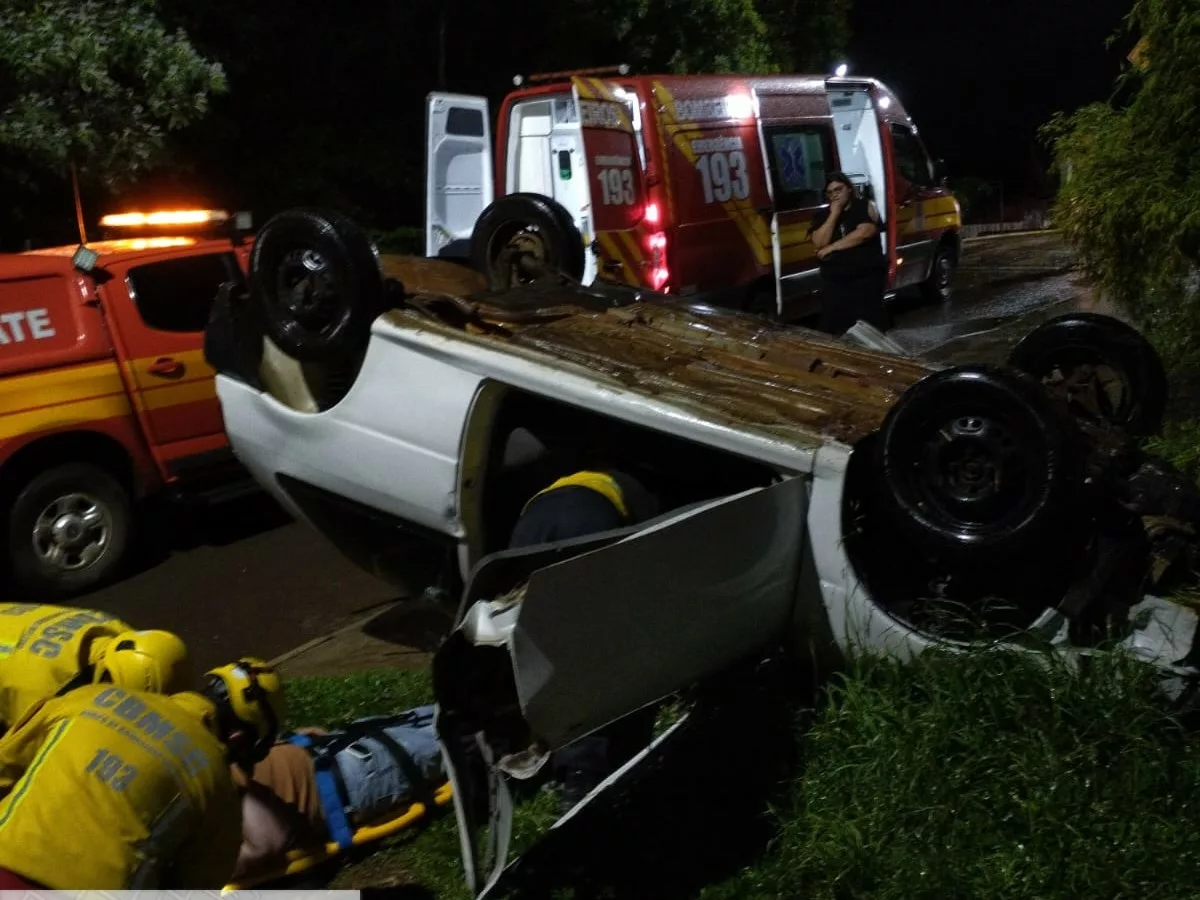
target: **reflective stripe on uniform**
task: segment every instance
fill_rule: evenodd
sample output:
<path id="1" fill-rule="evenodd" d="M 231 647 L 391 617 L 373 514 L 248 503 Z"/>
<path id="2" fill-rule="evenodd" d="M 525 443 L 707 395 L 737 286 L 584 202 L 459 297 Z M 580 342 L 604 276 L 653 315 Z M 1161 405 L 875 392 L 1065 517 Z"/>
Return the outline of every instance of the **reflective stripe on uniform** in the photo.
<path id="1" fill-rule="evenodd" d="M 59 723 L 51 733 L 36 754 L 22 777 L 18 787 L 9 797 L 6 807 L 0 817 L 0 830 L 6 826 L 13 813 L 17 810 L 34 780 L 45 760 L 72 724 L 72 720 L 67 719 Z"/>
<path id="2" fill-rule="evenodd" d="M 570 487 L 583 487 L 599 493 L 611 502 L 624 519 L 628 520 L 629 512 L 621 488 L 613 477 L 605 473 L 590 471 L 581 471 L 559 479 L 546 488 L 534 495 L 522 510 L 523 514 L 532 502 L 541 496 L 561 488 Z"/>

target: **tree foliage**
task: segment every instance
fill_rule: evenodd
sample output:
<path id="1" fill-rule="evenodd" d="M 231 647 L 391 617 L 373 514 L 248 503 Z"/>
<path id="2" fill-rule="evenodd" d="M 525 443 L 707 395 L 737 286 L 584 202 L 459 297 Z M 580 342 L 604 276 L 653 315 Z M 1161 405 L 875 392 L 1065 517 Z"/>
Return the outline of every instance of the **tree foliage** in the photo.
<path id="1" fill-rule="evenodd" d="M 784 71 L 801 72 L 828 72 L 845 53 L 850 36 L 850 12 L 853 0 L 758 0 L 758 8 L 766 25 L 774 56 Z"/>
<path id="2" fill-rule="evenodd" d="M 1091 104 L 1070 115 L 1058 114 L 1042 131 L 1052 141 L 1056 169 L 1062 180 L 1053 215 L 1078 250 L 1081 263 L 1101 287 L 1140 321 L 1172 362 L 1186 361 L 1200 350 L 1200 280 L 1196 279 L 1200 256 L 1200 0 L 1137 0 L 1126 22 L 1130 31 L 1141 36 L 1145 65 L 1126 71 L 1116 85 L 1126 102 Z"/>
<path id="3" fill-rule="evenodd" d="M 226 89 L 222 67 L 199 56 L 182 31 L 168 31 L 158 19 L 154 0 L 11 0 L 0 7 L 0 149 L 10 158 L 30 166 L 65 173 L 68 163 L 75 162 L 82 177 L 110 187 L 133 179 L 161 162 L 168 134 L 195 121 L 208 111 L 210 95 Z"/>
<path id="4" fill-rule="evenodd" d="M 605 20 L 615 23 L 614 36 L 629 56 L 629 61 L 643 71 L 665 71 L 681 74 L 706 73 L 755 73 L 827 71 L 833 61 L 843 53 L 849 37 L 849 12 L 853 0 L 610 0 L 606 4 L 589 5 L 592 10 L 602 9 Z"/>
<path id="5" fill-rule="evenodd" d="M 754 0 L 609 0 L 607 14 L 615 25 L 614 35 L 625 49 L 632 64 L 644 71 L 666 71 L 680 74 L 750 72 L 775 72 L 780 70 L 778 47 L 768 34 L 768 27 Z"/>

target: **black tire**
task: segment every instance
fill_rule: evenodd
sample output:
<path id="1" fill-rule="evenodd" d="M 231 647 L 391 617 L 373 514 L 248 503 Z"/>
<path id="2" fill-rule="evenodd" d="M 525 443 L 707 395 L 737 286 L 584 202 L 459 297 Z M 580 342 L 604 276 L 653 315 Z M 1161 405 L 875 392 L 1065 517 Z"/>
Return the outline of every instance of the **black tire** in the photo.
<path id="1" fill-rule="evenodd" d="M 24 592 L 43 598 L 64 598 L 97 586 L 113 576 L 122 564 L 131 540 L 132 510 L 129 493 L 119 481 L 103 469 L 86 463 L 69 463 L 46 470 L 32 478 L 15 496 L 7 521 L 7 542 L 14 580 Z M 83 517 L 87 511 L 97 518 L 91 524 Z"/>
<path id="2" fill-rule="evenodd" d="M 319 362 L 353 357 L 362 352 L 369 339 L 371 323 L 387 307 L 387 296 L 378 251 L 366 232 L 348 218 L 337 213 L 302 209 L 285 211 L 271 218 L 257 234 L 250 264 L 251 292 L 261 311 L 265 334 L 286 354 L 302 362 Z"/>
<path id="3" fill-rule="evenodd" d="M 1136 437 L 1157 434 L 1162 428 L 1168 389 L 1167 375 L 1158 353 L 1145 337 L 1134 328 L 1115 318 L 1092 313 L 1070 313 L 1044 323 L 1024 337 L 1010 352 L 1009 365 L 1042 381 L 1051 390 L 1062 394 L 1073 414 L 1085 420 L 1107 422 Z M 1073 373 L 1083 378 L 1078 391 L 1064 391 L 1062 381 Z M 1115 386 L 1121 393 L 1116 398 L 1109 390 Z M 1103 377 L 1105 370 L 1115 376 L 1111 381 Z"/>
<path id="4" fill-rule="evenodd" d="M 1072 422 L 1058 412 L 1033 380 L 991 366 L 973 365 L 943 370 L 928 376 L 910 388 L 889 410 L 875 446 L 881 505 L 896 529 L 906 534 L 916 546 L 953 566 L 968 565 L 1062 545 L 1063 534 L 1075 535 L 1073 507 L 1079 509 L 1080 468 Z"/>
<path id="5" fill-rule="evenodd" d="M 537 194 L 517 193 L 498 198 L 482 212 L 473 230 L 470 251 L 472 266 L 486 277 L 491 290 L 506 290 L 532 280 L 542 272 L 557 272 L 577 281 L 582 279 L 585 265 L 583 240 L 569 213 L 554 200 Z"/>
<path id="6" fill-rule="evenodd" d="M 957 255 L 951 245 L 944 243 L 939 246 L 931 265 L 929 277 L 921 284 L 921 290 L 925 299 L 931 302 L 945 303 L 951 299 L 953 294 L 953 281 L 957 266 Z"/>

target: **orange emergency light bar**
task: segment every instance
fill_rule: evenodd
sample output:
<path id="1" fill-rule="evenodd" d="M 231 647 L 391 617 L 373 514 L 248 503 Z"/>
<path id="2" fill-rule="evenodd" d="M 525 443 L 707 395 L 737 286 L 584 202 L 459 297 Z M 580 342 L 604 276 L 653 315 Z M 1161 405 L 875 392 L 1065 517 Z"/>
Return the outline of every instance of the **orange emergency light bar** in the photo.
<path id="1" fill-rule="evenodd" d="M 172 210 L 147 213 L 133 212 L 106 215 L 101 218 L 100 223 L 102 227 L 110 227 L 131 228 L 153 226 L 206 225 L 214 225 L 223 223 L 229 220 L 230 216 L 227 212 L 218 210 Z"/>

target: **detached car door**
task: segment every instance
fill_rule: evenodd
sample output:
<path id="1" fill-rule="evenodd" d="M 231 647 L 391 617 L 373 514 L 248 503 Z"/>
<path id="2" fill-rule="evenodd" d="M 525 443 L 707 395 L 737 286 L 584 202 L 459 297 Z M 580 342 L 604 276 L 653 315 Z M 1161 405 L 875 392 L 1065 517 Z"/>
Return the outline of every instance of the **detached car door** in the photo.
<path id="1" fill-rule="evenodd" d="M 496 697 L 494 715 L 501 718 L 511 708 L 501 689 L 475 690 L 481 678 L 491 680 L 497 651 L 507 650 L 518 707 L 539 749 L 552 750 L 721 669 L 770 643 L 786 628 L 795 595 L 805 527 L 808 491 L 805 479 L 795 478 L 713 501 L 662 518 L 607 544 L 600 536 L 589 550 L 546 565 L 547 547 L 497 554 L 482 561 L 473 574 L 459 627 L 434 660 L 437 701 L 447 712 L 461 701 L 471 706 L 470 719 L 486 726 L 489 710 L 480 708 L 481 695 Z M 523 598 L 516 606 L 493 603 L 496 565 L 506 567 L 510 582 L 526 584 Z M 471 602 L 477 585 L 490 580 L 492 595 Z M 534 568 L 526 574 L 519 565 L 523 554 Z"/>

